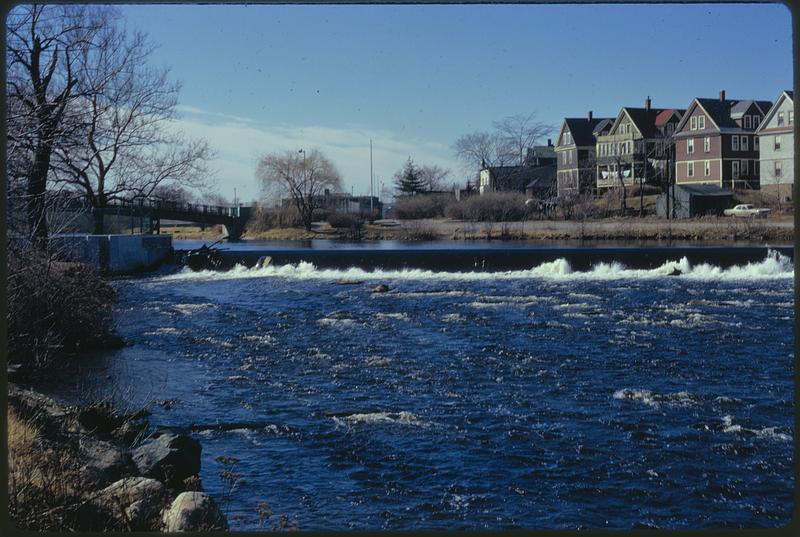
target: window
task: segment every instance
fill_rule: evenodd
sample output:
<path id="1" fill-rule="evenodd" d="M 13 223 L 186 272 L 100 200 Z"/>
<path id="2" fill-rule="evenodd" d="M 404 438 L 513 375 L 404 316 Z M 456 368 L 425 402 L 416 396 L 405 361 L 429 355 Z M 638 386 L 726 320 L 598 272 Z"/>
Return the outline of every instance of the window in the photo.
<path id="1" fill-rule="evenodd" d="M 698 129 L 702 130 L 705 129 L 705 116 L 699 116 L 698 119 Z"/>
<path id="2" fill-rule="evenodd" d="M 744 151 L 748 151 L 749 149 L 749 137 L 747 136 L 742 136 L 741 139 L 741 150 Z"/>
<path id="3" fill-rule="evenodd" d="M 710 152 L 710 137 L 705 137 L 704 140 L 704 152 Z"/>
<path id="4" fill-rule="evenodd" d="M 774 164 L 774 175 L 777 179 L 777 177 L 781 177 L 782 173 L 782 162 L 778 160 L 776 160 Z"/>
<path id="5" fill-rule="evenodd" d="M 735 160 L 733 161 L 732 162 L 732 166 L 733 178 L 734 180 L 739 178 L 740 172 L 739 174 L 740 170 L 739 161 Z"/>
<path id="6" fill-rule="evenodd" d="M 690 130 L 696 130 L 697 128 L 697 118 L 696 116 L 692 116 L 690 119 Z"/>
<path id="7" fill-rule="evenodd" d="M 693 177 L 694 175 L 694 162 L 688 162 L 687 165 L 687 176 L 689 177 Z"/>
<path id="8" fill-rule="evenodd" d="M 780 126 L 784 125 L 784 114 L 783 112 L 779 112 L 778 115 L 778 120 L 777 125 Z"/>
<path id="9" fill-rule="evenodd" d="M 754 128 L 758 126 L 761 120 L 761 117 L 758 115 L 754 115 L 753 118 L 754 124 Z"/>
<path id="10" fill-rule="evenodd" d="M 704 163 L 704 175 L 706 176 L 710 176 L 710 162 L 709 160 L 705 160 Z"/>
<path id="11" fill-rule="evenodd" d="M 738 151 L 739 149 L 739 137 L 735 135 L 731 137 L 732 141 L 732 150 L 734 151 Z"/>
<path id="12" fill-rule="evenodd" d="M 791 111 L 788 111 L 788 124 L 793 124 L 793 111 L 789 110 Z"/>
<path id="13" fill-rule="evenodd" d="M 751 128 L 751 116 L 747 115 L 745 115 L 744 118 L 744 128 L 748 128 L 747 129 Z"/>
<path id="14" fill-rule="evenodd" d="M 694 139 L 690 138 L 688 139 L 687 140 L 687 153 L 694 153 Z"/>
<path id="15" fill-rule="evenodd" d="M 779 151 L 781 148 L 781 137 L 779 136 L 775 136 L 774 143 L 774 149 L 775 151 Z"/>
<path id="16" fill-rule="evenodd" d="M 754 139 L 754 150 L 757 151 L 759 150 L 759 141 L 760 137 L 759 136 L 755 136 Z"/>
<path id="17" fill-rule="evenodd" d="M 748 174 L 749 170 L 749 161 L 744 159 L 741 163 L 741 168 L 742 174 L 746 176 Z"/>

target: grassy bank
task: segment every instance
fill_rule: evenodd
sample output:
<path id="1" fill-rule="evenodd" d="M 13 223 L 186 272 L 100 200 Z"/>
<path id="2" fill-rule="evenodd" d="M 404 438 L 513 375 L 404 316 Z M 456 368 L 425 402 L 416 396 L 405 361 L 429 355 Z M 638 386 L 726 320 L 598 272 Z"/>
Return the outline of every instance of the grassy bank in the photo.
<path id="1" fill-rule="evenodd" d="M 653 240 L 660 241 L 700 241 L 737 242 L 744 241 L 757 243 L 772 242 L 791 242 L 794 238 L 793 222 L 789 216 L 764 219 L 707 218 L 683 220 L 667 220 L 652 218 L 623 218 L 576 221 L 544 220 L 517 222 L 473 222 L 443 219 L 409 220 L 399 221 L 399 226 L 387 227 L 365 224 L 359 234 L 357 240 L 399 240 L 403 241 L 426 240 L 518 240 L 561 241 L 568 240 L 601 241 L 610 240 L 627 241 Z M 245 240 L 306 240 L 311 239 L 354 240 L 354 234 L 349 230 L 336 229 L 322 224 L 319 229 L 310 232 L 300 228 L 278 228 L 244 235 Z"/>

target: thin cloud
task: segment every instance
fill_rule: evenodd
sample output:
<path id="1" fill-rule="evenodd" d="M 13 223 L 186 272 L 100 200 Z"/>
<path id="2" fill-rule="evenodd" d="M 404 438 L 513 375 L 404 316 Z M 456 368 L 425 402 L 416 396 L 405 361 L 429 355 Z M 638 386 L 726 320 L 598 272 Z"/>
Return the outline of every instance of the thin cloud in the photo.
<path id="1" fill-rule="evenodd" d="M 259 125 L 254 122 L 219 122 L 207 120 L 212 116 L 229 116 L 225 114 L 207 112 L 176 120 L 173 126 L 190 137 L 205 138 L 216 152 L 218 157 L 212 164 L 216 171 L 220 193 L 231 197 L 234 186 L 241 201 L 258 200 L 259 188 L 255 175 L 257 161 L 263 154 L 292 150 L 318 148 L 331 159 L 342 174 L 345 190 L 360 194 L 368 194 L 370 185 L 370 165 L 369 142 L 373 140 L 374 193 L 378 194 L 382 184 L 391 186 L 393 175 L 409 157 L 419 164 L 438 165 L 453 172 L 452 180 L 458 180 L 457 164 L 452 157 L 449 146 L 427 140 L 402 139 L 390 131 L 357 127 L 349 128 L 334 128 L 323 126 L 294 127 L 283 125 Z"/>

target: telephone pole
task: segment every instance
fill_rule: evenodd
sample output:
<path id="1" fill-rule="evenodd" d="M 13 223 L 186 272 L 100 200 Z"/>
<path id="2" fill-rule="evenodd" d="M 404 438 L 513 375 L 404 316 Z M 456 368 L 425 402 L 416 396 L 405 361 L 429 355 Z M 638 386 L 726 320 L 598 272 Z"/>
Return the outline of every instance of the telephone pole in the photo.
<path id="1" fill-rule="evenodd" d="M 373 156 L 372 143 L 372 139 L 370 139 L 370 212 L 372 216 L 374 210 L 373 205 L 374 190 L 373 167 Z"/>

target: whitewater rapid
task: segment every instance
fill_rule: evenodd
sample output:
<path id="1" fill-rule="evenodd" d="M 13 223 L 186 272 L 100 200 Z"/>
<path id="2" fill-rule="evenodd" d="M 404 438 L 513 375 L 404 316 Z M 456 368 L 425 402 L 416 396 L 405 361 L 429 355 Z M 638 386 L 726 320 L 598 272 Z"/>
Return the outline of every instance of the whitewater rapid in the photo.
<path id="1" fill-rule="evenodd" d="M 791 259 L 771 249 L 764 260 L 725 268 L 708 264 L 692 265 L 685 256 L 676 261 L 669 261 L 654 269 L 632 269 L 617 262 L 599 263 L 587 271 L 575 271 L 567 260 L 562 258 L 549 262 L 545 262 L 526 270 L 490 272 L 443 272 L 420 269 L 385 270 L 379 269 L 371 271 L 356 267 L 341 269 L 321 269 L 309 262 L 256 268 L 248 268 L 240 264 L 228 271 L 220 272 L 207 270 L 193 271 L 187 267 L 176 273 L 155 278 L 154 282 L 234 280 L 256 278 L 280 278 L 300 280 L 341 280 L 345 281 L 366 280 L 423 280 L 462 281 L 542 279 L 547 280 L 637 280 L 661 278 L 666 276 L 694 280 L 728 281 L 747 280 L 751 281 L 783 279 L 787 280 L 794 277 L 794 268 Z"/>

